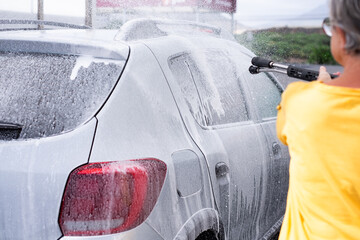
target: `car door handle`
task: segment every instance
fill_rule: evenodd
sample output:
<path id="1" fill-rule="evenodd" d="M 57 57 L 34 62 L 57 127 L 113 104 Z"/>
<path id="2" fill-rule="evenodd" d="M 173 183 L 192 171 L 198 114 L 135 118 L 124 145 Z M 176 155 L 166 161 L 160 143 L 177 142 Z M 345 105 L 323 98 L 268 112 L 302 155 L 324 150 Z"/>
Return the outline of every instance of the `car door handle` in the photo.
<path id="1" fill-rule="evenodd" d="M 216 176 L 219 178 L 227 174 L 228 174 L 229 170 L 229 168 L 226 163 L 220 162 L 221 163 L 217 163 L 215 167 Z"/>
<path id="2" fill-rule="evenodd" d="M 228 225 L 230 221 L 229 202 L 230 198 L 230 181 L 229 170 L 230 170 L 227 164 L 223 162 L 216 163 L 215 170 L 219 188 L 220 200 L 219 206 L 220 216 L 223 222 L 224 226 L 228 226 Z M 228 230 L 226 230 L 226 234 L 229 235 Z"/>
<path id="3" fill-rule="evenodd" d="M 273 155 L 276 159 L 281 158 L 281 148 L 280 144 L 279 144 L 276 142 L 275 141 L 272 145 L 272 151 Z"/>

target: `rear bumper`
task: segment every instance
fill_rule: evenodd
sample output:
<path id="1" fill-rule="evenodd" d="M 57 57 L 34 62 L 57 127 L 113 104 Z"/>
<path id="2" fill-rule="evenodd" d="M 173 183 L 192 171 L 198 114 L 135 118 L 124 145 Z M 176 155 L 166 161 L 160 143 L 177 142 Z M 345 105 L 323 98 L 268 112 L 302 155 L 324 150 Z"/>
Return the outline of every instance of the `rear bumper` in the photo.
<path id="1" fill-rule="evenodd" d="M 98 236 L 80 237 L 67 237 L 65 236 L 60 238 L 59 240 L 164 240 L 164 238 L 150 226 L 145 222 L 144 223 L 135 228 L 125 232 L 116 234 Z"/>

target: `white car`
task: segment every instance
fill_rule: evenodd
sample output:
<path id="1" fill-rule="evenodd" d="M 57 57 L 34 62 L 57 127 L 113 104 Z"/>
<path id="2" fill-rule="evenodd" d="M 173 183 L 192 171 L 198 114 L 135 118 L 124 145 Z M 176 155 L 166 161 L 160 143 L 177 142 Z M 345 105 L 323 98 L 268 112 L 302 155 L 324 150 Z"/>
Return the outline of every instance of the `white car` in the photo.
<path id="1" fill-rule="evenodd" d="M 285 209 L 288 181 L 289 153 L 277 138 L 275 128 L 277 109 L 283 89 L 273 75 L 262 73 L 252 76 L 248 71 L 253 54 L 220 29 L 202 24 L 142 19 L 129 22 L 119 30 L 24 30 L 0 32 L 0 157 L 0 239 L 55 239 L 68 240 L 72 239 L 181 240 L 269 239 L 275 238 L 280 228 Z"/>

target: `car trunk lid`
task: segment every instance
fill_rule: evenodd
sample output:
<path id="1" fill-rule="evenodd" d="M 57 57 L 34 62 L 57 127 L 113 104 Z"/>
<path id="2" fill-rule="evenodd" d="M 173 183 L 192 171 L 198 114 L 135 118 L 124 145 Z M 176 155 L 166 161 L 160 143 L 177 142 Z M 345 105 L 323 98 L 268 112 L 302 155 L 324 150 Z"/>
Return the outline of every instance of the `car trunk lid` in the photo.
<path id="1" fill-rule="evenodd" d="M 69 133 L 47 138 L 26 140 L 0 141 L 0 154 L 1 158 L 0 177 L 0 239 L 57 239 L 62 235 L 58 223 L 58 218 L 62 197 L 68 176 L 72 170 L 88 161 L 90 151 L 96 126 L 96 120 L 95 118 L 83 126 Z"/>

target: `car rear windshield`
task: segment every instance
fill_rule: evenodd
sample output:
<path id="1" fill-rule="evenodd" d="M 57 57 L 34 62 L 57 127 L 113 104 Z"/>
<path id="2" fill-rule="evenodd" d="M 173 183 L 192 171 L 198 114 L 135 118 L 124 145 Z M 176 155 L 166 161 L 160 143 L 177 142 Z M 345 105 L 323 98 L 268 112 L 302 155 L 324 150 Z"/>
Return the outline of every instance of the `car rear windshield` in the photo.
<path id="1" fill-rule="evenodd" d="M 22 126 L 20 135 L 20 139 L 37 138 L 55 135 L 72 130 L 89 120 L 101 106 L 107 98 L 115 85 L 120 75 L 125 63 L 124 61 L 102 59 L 84 56 L 45 54 L 21 53 L 0 53 L 0 121 L 13 124 L 18 124 Z"/>

